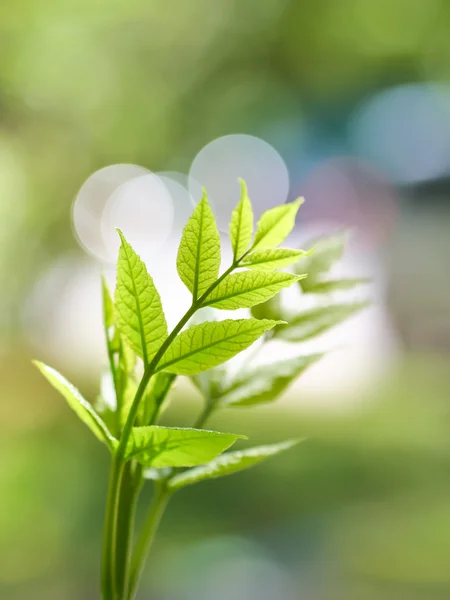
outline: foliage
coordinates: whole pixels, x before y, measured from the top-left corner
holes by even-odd
[[[340,242],[323,240],[317,252],[278,248],[293,228],[301,200],[273,208],[262,215],[253,234],[252,208],[245,184],[241,182],[241,199],[231,217],[230,234],[233,262],[220,276],[221,247],[216,222],[205,192],[184,229],[177,258],[177,273],[192,295],[192,303],[173,330],[168,330],[160,296],[143,262],[120,232],[121,243],[117,269],[117,283],[114,300],[103,281],[104,324],[109,365],[108,377],[112,380],[115,396],[113,407],[105,401],[97,403],[98,411],[81,396],[80,392],[51,367],[35,362],[41,372],[64,397],[80,418],[108,448],[112,456],[112,463],[106,513],[102,576],[102,600],[128,600],[134,598],[145,561],[158,524],[170,496],[185,486],[239,472],[295,446],[296,440],[225,453],[242,435],[206,430],[203,426],[214,411],[231,406],[248,406],[275,401],[292,382],[322,356],[304,354],[273,364],[243,368],[231,379],[223,364],[259,340],[261,346],[280,339],[299,342],[323,332],[362,308],[365,304],[334,304],[289,316],[276,298],[281,290],[297,283],[306,294],[315,288],[304,287],[305,267],[311,271],[315,285],[324,284],[322,278],[342,251]],[[204,410],[193,428],[162,427],[158,422],[170,397],[170,390],[178,375],[189,376],[204,396]],[[133,545],[134,507],[145,480],[154,480],[154,500],[137,541]],[[252,308],[253,317],[219,320],[215,309],[231,310]],[[297,261],[296,274],[279,271]],[[207,321],[200,321],[201,309],[206,309]]]

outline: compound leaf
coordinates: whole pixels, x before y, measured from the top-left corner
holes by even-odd
[[[201,372],[223,363],[248,347],[264,333],[277,325],[280,321],[250,319],[229,320],[231,319],[215,322],[207,322],[195,325],[180,333],[163,356],[158,366],[158,371],[166,371],[177,374],[188,375]]]
[[[127,445],[126,458],[135,460],[144,466],[157,468],[174,467],[187,467],[199,465],[211,460],[228,448],[238,439],[246,437],[238,435],[198,429],[161,427],[157,426],[146,426],[142,427],[134,427]]]
[[[205,192],[202,198],[194,210],[183,232],[177,256],[177,268],[180,278],[192,294],[195,300],[200,297],[217,278],[220,266],[220,238],[214,216]]]
[[[39,361],[34,361],[34,363],[48,381],[66,400],[70,407],[78,416],[91,430],[98,439],[106,444],[112,452],[114,452],[117,442],[108,429],[106,425],[89,402],[85,400],[79,391],[57,371],[51,367]]]
[[[243,308],[248,308],[265,301],[277,294],[282,288],[288,287],[306,275],[294,275],[283,272],[247,271],[234,273],[229,275],[219,283],[205,299],[204,305],[219,309],[232,310]]]
[[[300,342],[314,337],[341,323],[348,318],[365,308],[371,304],[367,301],[343,304],[333,304],[317,308],[302,312],[291,318],[288,324],[278,327],[274,335],[274,337],[288,341],[295,342]]]
[[[128,341],[132,349],[144,360],[144,364],[147,365],[168,335],[166,322],[159,294],[143,262],[124,238],[123,234],[119,232],[122,241],[119,254],[115,300],[117,325]]]
[[[237,206],[233,211],[230,226],[230,237],[234,260],[238,260],[247,250],[251,242],[253,231],[253,217],[252,206],[247,191],[247,187],[244,181],[240,179],[241,189],[241,199]]]
[[[223,390],[218,400],[221,406],[248,406],[271,402],[277,399],[298,376],[323,356],[321,353],[312,355],[300,356],[252,368],[234,380],[229,387]]]
[[[269,248],[274,248],[280,244],[289,234],[293,229],[297,212],[304,200],[300,198],[294,202],[275,207],[265,212],[259,220],[252,248],[252,250],[257,250]]]
[[[168,486],[171,491],[176,491],[186,486],[195,484],[206,480],[218,478],[236,473],[252,467],[269,458],[287,450],[298,444],[300,440],[293,440],[280,443],[256,447],[240,451],[230,452],[216,458],[207,464],[190,469],[173,477],[169,481]]]
[[[299,259],[307,254],[305,251],[300,250],[276,248],[276,249],[257,250],[247,255],[240,264],[241,266],[253,269],[268,271],[284,268],[297,262]]]

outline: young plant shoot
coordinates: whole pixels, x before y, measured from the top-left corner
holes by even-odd
[[[296,440],[226,452],[242,436],[205,429],[206,422],[214,412],[231,407],[247,407],[274,401],[310,365],[320,359],[321,354],[307,355],[300,353],[293,358],[262,366],[254,366],[250,359],[231,380],[222,365],[258,340],[261,346],[276,340],[300,343],[322,333],[363,308],[367,303],[335,303],[329,295],[336,290],[349,289],[365,282],[359,279],[329,280],[325,275],[342,254],[344,241],[342,236],[319,240],[315,252],[279,247],[293,228],[301,200],[275,207],[264,213],[254,229],[252,207],[245,184],[241,180],[241,199],[231,216],[230,237],[233,258],[231,263],[220,275],[221,255],[220,238],[214,215],[205,192],[184,229],[179,247],[176,266],[179,276],[192,295],[191,304],[174,328],[169,331],[158,291],[144,264],[120,231],[121,243],[117,267],[117,284],[113,298],[103,280],[103,307],[108,366],[107,375],[114,391],[114,403],[101,401],[94,405],[84,399],[78,390],[54,369],[38,361],[37,367],[98,439],[105,444],[111,456],[111,463],[104,529],[101,586],[102,600],[132,600],[135,596],[152,542],[170,497],[187,486],[239,472],[295,446]],[[204,407],[193,428],[163,427],[159,423],[177,376],[189,376],[203,396]],[[300,286],[303,294],[318,294],[330,300],[316,308],[287,315],[277,294],[292,285]],[[154,486],[153,500],[141,529],[137,531],[135,516],[137,501],[146,480]],[[252,309],[247,318],[218,320],[219,310]],[[210,318],[202,322],[196,313],[205,307]],[[294,265],[295,273],[279,270]]]

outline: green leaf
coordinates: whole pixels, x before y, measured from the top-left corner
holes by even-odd
[[[179,334],[163,356],[158,366],[158,370],[184,375],[195,374],[223,363],[251,345],[255,341],[265,332],[273,328],[281,322],[266,320],[251,319],[225,320],[217,322],[208,322],[193,326]]]
[[[106,281],[104,277],[102,277],[102,296],[103,312],[105,328],[108,329],[114,326],[114,307],[112,298],[107,285]]]
[[[365,285],[370,283],[372,281],[368,278],[348,278],[348,279],[320,281],[308,287],[308,293],[321,294],[327,294],[339,291],[347,290],[352,289],[361,285]]]
[[[306,275],[294,275],[282,272],[246,271],[234,273],[229,275],[219,283],[205,299],[204,305],[219,309],[232,310],[251,307],[267,300],[276,294],[283,288],[288,287]]]
[[[117,325],[130,344],[131,348],[144,360],[144,364],[147,365],[168,335],[166,322],[159,294],[143,262],[124,238],[123,234],[119,232],[122,242],[119,254],[115,300]]]
[[[239,203],[232,213],[232,217],[230,225],[230,237],[234,261],[237,261],[247,250],[251,242],[253,231],[253,215],[251,203],[248,195],[246,183],[240,179],[241,189],[241,198]]]
[[[196,207],[183,232],[177,256],[177,270],[182,281],[192,293],[194,300],[198,299],[218,277],[220,265],[220,238],[213,212],[208,201],[205,191],[203,197]]]
[[[197,429],[160,427],[156,426],[148,426],[146,427],[134,427],[127,445],[126,454],[126,459],[134,459],[142,465],[155,468],[176,467],[186,467],[199,465],[211,460],[228,448],[238,439],[246,439],[244,436]]]
[[[300,286],[306,293],[320,281],[321,276],[329,271],[334,264],[342,258],[348,236],[345,232],[339,232],[330,236],[324,237],[314,241],[309,246],[311,253],[298,261],[295,270],[299,272],[304,272],[308,273],[308,281],[301,282]]]
[[[270,271],[287,267],[297,262],[299,259],[307,254],[305,251],[300,250],[276,248],[276,249],[257,250],[248,254],[240,264],[241,266],[259,270]]]
[[[275,207],[265,212],[259,220],[252,248],[252,250],[256,250],[270,248],[274,248],[280,244],[289,234],[293,229],[297,212],[304,200],[300,198],[294,202]]]
[[[282,305],[281,298],[281,294],[278,294],[263,303],[256,305],[251,308],[251,312],[252,316],[258,319],[266,319],[278,320],[286,321],[285,314]]]
[[[195,484],[206,480],[218,478],[236,473],[252,467],[269,458],[287,450],[298,444],[299,440],[293,440],[280,443],[256,447],[240,451],[230,452],[218,457],[207,464],[194,468],[190,469],[171,478],[168,483],[169,490],[174,491],[178,490],[186,486]]]
[[[236,378],[228,388],[224,389],[218,401],[221,406],[248,406],[271,402],[277,399],[298,376],[323,356],[322,354],[313,354],[283,360],[249,369],[244,373]]]
[[[96,412],[90,403],[85,400],[79,391],[58,372],[54,369],[37,360],[33,362],[41,372],[55,389],[63,395],[69,405],[83,422],[87,425],[98,439],[106,444],[113,453],[117,444],[117,440],[112,435],[103,421]]]
[[[341,323],[345,320],[368,306],[370,302],[364,301],[360,302],[343,304],[333,304],[306,311],[298,314],[291,319],[287,325],[280,326],[275,333],[276,338],[294,342],[300,342],[314,337]]]
[[[174,374],[159,372],[151,378],[149,388],[146,392],[143,400],[144,414],[143,422],[146,424],[154,420],[165,410],[167,402],[166,403],[167,396],[176,378]]]

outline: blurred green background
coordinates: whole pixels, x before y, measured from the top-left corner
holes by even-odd
[[[214,427],[245,433],[256,443],[305,435],[309,440],[283,457],[233,479],[203,484],[174,498],[155,547],[141,599],[175,600],[236,598],[266,600],[432,600],[450,597],[450,379],[449,370],[450,332],[450,4],[444,0],[194,0],[4,1],[0,3],[0,404],[0,597],[6,600],[71,600],[98,598],[98,573],[108,458],[29,364],[33,356],[50,359],[91,398],[96,398],[101,361],[97,338],[90,344],[91,328],[99,328],[98,277],[104,266],[81,250],[72,231],[71,207],[78,190],[90,174],[107,165],[130,162],[150,170],[187,172],[197,153],[212,140],[230,134],[248,134],[267,141],[280,153],[289,171],[291,195],[304,195],[308,202],[298,224],[299,240],[331,227],[350,226],[356,230],[343,271],[373,276],[374,307],[320,347],[348,345],[339,358],[331,358],[303,385],[297,386],[276,405],[253,411],[231,411],[215,418]],[[192,389],[180,385],[167,421],[189,425],[201,404]]]

